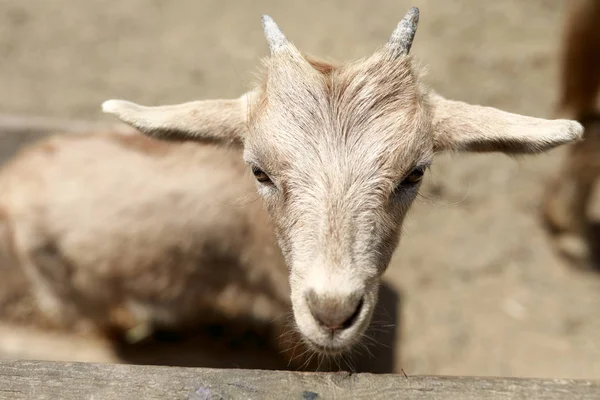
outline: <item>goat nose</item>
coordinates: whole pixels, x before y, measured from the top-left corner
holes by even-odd
[[[309,290],[306,295],[307,302],[312,315],[317,322],[326,329],[333,331],[337,331],[349,328],[356,321],[364,302],[362,294],[356,293],[348,296],[338,297],[331,297],[324,295],[318,295],[313,290]]]

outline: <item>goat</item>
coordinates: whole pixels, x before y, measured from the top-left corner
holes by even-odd
[[[600,89],[600,0],[578,0],[570,3],[564,38],[561,62],[561,78],[560,97],[555,112],[559,116],[579,120],[585,128],[585,140],[570,146],[562,168],[548,185],[543,201],[543,218],[552,237],[554,245],[561,254],[580,267],[589,266],[593,259],[592,249],[589,244],[593,239],[588,231],[587,214],[595,183],[600,173],[600,162],[598,158],[600,151],[600,114],[597,107],[598,93]]]
[[[425,87],[409,53],[418,23],[419,10],[412,7],[395,29],[386,45],[367,58],[343,65],[327,64],[304,54],[293,45],[269,16],[263,16],[262,21],[271,56],[267,59],[264,79],[251,91],[236,99],[195,101],[178,105],[147,107],[123,100],[107,100],[102,108],[151,137],[175,140],[211,141],[222,145],[243,148],[243,158],[256,179],[257,189],[274,224],[279,245],[290,271],[291,301],[296,325],[304,340],[312,349],[322,354],[335,355],[351,349],[361,338],[371,321],[380,280],[398,243],[401,224],[418,191],[423,176],[435,153],[447,150],[486,152],[498,151],[510,154],[538,153],[581,138],[583,128],[576,121],[539,119],[449,100]]]

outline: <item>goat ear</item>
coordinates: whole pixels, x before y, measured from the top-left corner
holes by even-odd
[[[500,152],[512,154],[540,153],[561,145],[581,139],[583,132],[583,127],[576,121],[562,119],[552,120],[536,118],[506,112],[490,107],[478,106],[456,101],[448,100],[435,93],[431,93],[430,100],[433,110],[433,127],[435,137],[434,141],[436,151],[453,150],[479,152]]]
[[[207,100],[190,102],[177,105],[172,105],[151,107],[143,106],[124,100],[109,100],[103,103],[102,107],[104,112],[114,115],[124,122],[134,127],[149,136],[162,139],[175,140],[207,141],[227,144],[242,145],[246,130],[247,104],[247,94],[237,99],[227,100]]]

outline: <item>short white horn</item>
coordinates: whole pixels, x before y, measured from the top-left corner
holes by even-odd
[[[386,45],[389,51],[395,56],[405,55],[409,54],[417,28],[419,20],[419,9],[416,7],[411,7],[406,14],[396,27]]]
[[[289,42],[281,30],[271,17],[267,15],[263,15],[261,19],[264,31],[265,36],[269,45],[271,53],[274,53],[279,50],[287,46]]]

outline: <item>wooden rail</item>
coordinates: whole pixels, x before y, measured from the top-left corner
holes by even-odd
[[[0,366],[0,399],[59,399],[63,400],[86,399],[94,400],[175,399],[201,400],[236,399],[396,399],[436,400],[541,399],[600,399],[600,382],[581,380],[453,377],[414,376],[337,373],[309,373],[251,370],[229,370],[111,364],[72,363],[29,361],[1,361]]]

